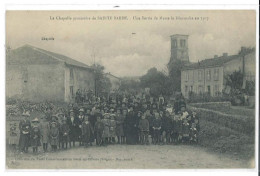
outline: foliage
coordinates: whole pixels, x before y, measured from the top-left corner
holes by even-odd
[[[95,76],[95,94],[98,95],[104,93],[109,92],[111,87],[112,87],[112,85],[109,79],[110,78],[107,78],[104,74],[104,68],[105,70],[104,66],[103,66],[99,64],[94,64],[91,66],[94,70]]]
[[[226,86],[226,87],[230,87],[230,93],[227,95],[231,97],[231,100],[232,104],[237,105],[244,103],[244,94],[252,96],[255,95],[255,82],[253,81],[247,81],[245,82],[245,86],[243,89],[243,74],[240,70],[238,71],[234,71],[234,72],[230,74],[225,76]]]
[[[149,69],[147,73],[140,78],[140,86],[143,88],[150,88],[150,94],[153,96],[157,96],[162,95],[166,96],[171,94],[172,93],[172,89],[169,77],[162,72],[158,71],[154,66],[153,68]]]
[[[207,93],[195,94],[197,93],[191,92],[190,91],[189,96],[188,102],[191,103],[209,102],[222,102],[229,101],[232,99],[227,95],[225,95],[220,92],[219,92],[218,96],[214,96],[214,97],[211,96]]]
[[[132,79],[128,80],[130,79],[122,79],[121,82],[121,86],[120,84],[119,90],[123,91],[132,92],[140,90],[140,82]]]

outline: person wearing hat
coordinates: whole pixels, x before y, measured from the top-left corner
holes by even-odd
[[[63,112],[61,110],[61,112],[56,115],[56,116],[58,120],[57,121],[59,125],[59,130],[60,128],[63,123],[64,118],[66,121],[66,118]],[[60,137],[59,135],[59,149],[63,148],[61,146],[62,143],[61,138],[61,136],[62,138],[61,133],[59,133]]]
[[[153,128],[153,132],[154,138],[153,136],[154,140],[154,144],[160,144],[160,140],[161,128],[162,125],[161,120],[159,114],[160,113],[156,113],[154,114],[155,118],[152,125],[154,126],[152,126]]]
[[[115,144],[113,143],[115,143],[116,131],[116,127],[115,114],[113,113],[110,114],[109,123],[109,128],[110,126],[109,131],[110,136],[109,143]]]
[[[170,138],[171,140],[170,136],[172,131],[172,120],[170,114],[169,110],[168,112],[167,110],[164,116],[163,114],[162,121],[162,136],[163,138],[162,141],[164,145],[166,140],[166,144],[170,144]]]
[[[56,121],[52,121],[50,124],[50,144],[52,148],[52,150],[54,153],[57,149],[57,147],[59,143],[59,126],[57,122]]]
[[[18,143],[19,139],[18,138],[17,123],[15,122],[10,122],[9,127],[9,145],[11,145],[12,151],[15,152],[16,152],[16,147]]]
[[[96,144],[97,146],[101,146],[102,144],[102,140],[103,136],[102,136],[104,132],[104,125],[101,119],[101,115],[98,115],[97,118],[97,122],[95,124],[94,129],[94,133],[96,140]]]
[[[43,152],[47,152],[48,150],[49,137],[50,131],[50,125],[49,121],[46,116],[45,116],[40,124],[41,139],[43,147]]]
[[[48,121],[51,121],[52,117],[53,112],[52,114],[52,108],[49,106],[46,108],[45,117]]]
[[[69,140],[69,133],[70,129],[68,124],[67,123],[66,119],[62,119],[62,123],[61,123],[59,131],[60,137],[59,141],[60,141],[62,149],[67,149],[67,147]]]
[[[104,115],[104,119],[101,120],[104,126],[104,130],[102,138],[103,137],[104,146],[105,145],[109,144],[108,143],[108,139],[110,136],[109,132],[110,132],[109,130],[110,126],[109,113],[105,113]]]
[[[92,126],[89,121],[88,118],[88,116],[86,116],[84,122],[83,121],[81,130],[82,134],[82,141],[84,146],[86,147],[91,143],[91,139],[90,138],[93,132],[93,130]]]
[[[20,136],[19,140],[19,144],[20,152],[23,153],[23,152],[27,153],[28,152],[28,148],[30,143],[28,142],[30,142],[30,138],[31,124],[29,118],[30,116],[29,111],[26,112],[22,114],[22,119],[19,124]]]
[[[68,115],[70,115],[67,121],[67,123],[69,127],[69,137],[70,141],[69,144],[71,149],[71,142],[73,143],[73,147],[75,147],[75,143],[78,139],[79,135],[78,131],[79,133],[79,128],[78,124],[77,119],[74,114],[74,111],[72,110],[70,110],[70,114]]]
[[[79,129],[82,130],[82,125],[85,120],[84,111],[84,110],[82,107],[79,111],[78,121]],[[82,140],[82,136],[80,132],[79,139],[79,145],[82,146],[83,144]]]
[[[32,120],[32,126],[30,138],[30,142],[33,149],[33,153],[35,153],[35,155],[38,151],[38,147],[41,146],[41,142],[40,141],[41,135],[39,126],[39,122],[38,118],[36,118]]]
[[[129,111],[126,117],[125,122],[125,131],[126,139],[126,143],[131,145],[136,144],[137,144],[138,134],[138,124],[137,117],[134,113],[133,108],[133,106],[130,106]]]
[[[124,116],[122,115],[121,110],[122,109],[118,108],[115,116],[116,126],[116,133],[118,140],[118,144],[122,143],[124,134],[123,126],[124,124]]]
[[[146,118],[146,115],[144,114],[142,114],[142,116],[139,122],[138,129],[139,127],[140,133],[140,141],[142,145],[147,144],[148,146],[149,142],[148,140],[149,128],[149,122]]]

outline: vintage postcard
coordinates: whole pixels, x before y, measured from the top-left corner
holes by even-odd
[[[255,150],[256,144],[255,138],[256,80],[257,49],[256,42],[256,10],[120,10],[40,11],[8,10],[6,16],[6,169],[13,169],[219,169],[256,168]]]

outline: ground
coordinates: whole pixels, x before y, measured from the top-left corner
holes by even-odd
[[[254,161],[242,160],[238,158],[214,153],[208,151],[204,148],[198,146],[184,145],[151,145],[147,146],[137,145],[109,145],[111,146],[103,147],[91,146],[87,148],[77,147],[63,151],[58,151],[54,153],[39,153],[38,155],[34,155],[30,152],[29,154],[14,154],[10,152],[7,152],[7,168],[14,169],[26,168],[27,169],[60,169],[64,168],[73,169],[118,169],[116,168],[125,169],[184,169],[191,168],[195,169],[212,168],[252,168]]]

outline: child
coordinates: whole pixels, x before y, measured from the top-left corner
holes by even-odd
[[[57,149],[58,143],[59,145],[59,127],[56,121],[52,121],[50,125],[50,142],[52,149],[52,150],[54,153]]]
[[[93,134],[93,130],[92,126],[89,121],[88,117],[85,117],[85,119],[83,123],[82,124],[82,129],[81,127],[82,133],[82,141],[84,146],[87,147],[91,141],[90,139],[92,132]]]
[[[67,149],[68,141],[69,143],[69,129],[70,131],[68,124],[66,123],[66,119],[62,119],[62,124],[60,126],[60,140],[62,148],[63,149]],[[65,143],[65,147],[64,145]]]
[[[36,119],[32,120],[32,124],[31,137],[30,142],[31,140],[31,145],[33,148],[33,152],[35,155],[38,151],[38,146],[41,146],[40,140],[41,136],[39,125],[39,121],[38,118],[34,118]]]
[[[104,131],[102,136],[103,138],[104,145],[107,145],[108,143],[108,139],[110,135],[109,132],[109,124],[110,126],[109,114],[107,113],[104,114],[104,119],[102,119],[102,123],[104,124]]]
[[[116,131],[116,127],[115,114],[111,114],[110,117],[110,133],[109,131],[111,139],[110,141],[113,143],[115,143]]]
[[[154,116],[155,114],[155,120],[153,121],[153,125],[154,139],[154,144],[159,144],[160,142],[161,125],[161,119],[159,117],[159,113],[155,113]]]
[[[180,132],[179,127],[180,129],[179,116],[177,114],[173,116],[173,121],[172,125],[173,127],[171,135],[172,141],[174,144],[177,144],[178,142],[179,130]]]
[[[11,145],[11,149],[14,153],[16,150],[16,146],[18,143],[18,138],[17,125],[14,121],[13,123],[10,123],[10,129],[9,133],[10,131],[9,140],[9,145]]]
[[[104,130],[104,125],[102,121],[101,122],[101,118],[99,114],[97,117],[97,120],[94,127],[94,132],[96,139],[96,144],[97,146],[101,146],[102,144],[102,138]]]
[[[163,138],[163,142],[162,140],[163,144],[166,138],[166,144],[170,144],[170,137],[172,129],[172,120],[170,116],[170,114],[167,110],[166,113],[166,114],[164,117],[163,115],[162,122]]]
[[[84,124],[85,118],[84,114],[84,110],[82,107],[79,111],[78,121],[79,129],[83,128],[82,127],[83,122]],[[82,137],[83,136],[79,135],[79,146],[82,146],[83,144]]]
[[[50,131],[50,125],[48,120],[45,116],[45,118],[43,118],[43,120],[40,124],[41,140],[42,138],[43,148],[43,152],[47,152],[48,148],[49,139]]]
[[[140,132],[141,144],[144,145],[144,144],[148,145],[149,143],[148,139],[149,129],[149,121],[144,117],[146,117],[145,114],[143,114],[140,121],[139,122],[139,127],[138,125]]]
[[[115,117],[116,123],[116,133],[118,140],[118,144],[122,143],[124,134],[123,127],[124,118],[122,114],[121,113],[121,109],[117,109],[117,112]]]
[[[199,142],[197,140],[197,136],[198,132],[196,128],[196,124],[194,123],[192,123],[190,130],[190,142],[191,144]]]
[[[190,131],[189,132],[190,128],[190,124],[189,124],[187,119],[185,119],[183,120],[182,129],[182,141],[183,143],[187,143],[189,141],[189,137]]]

